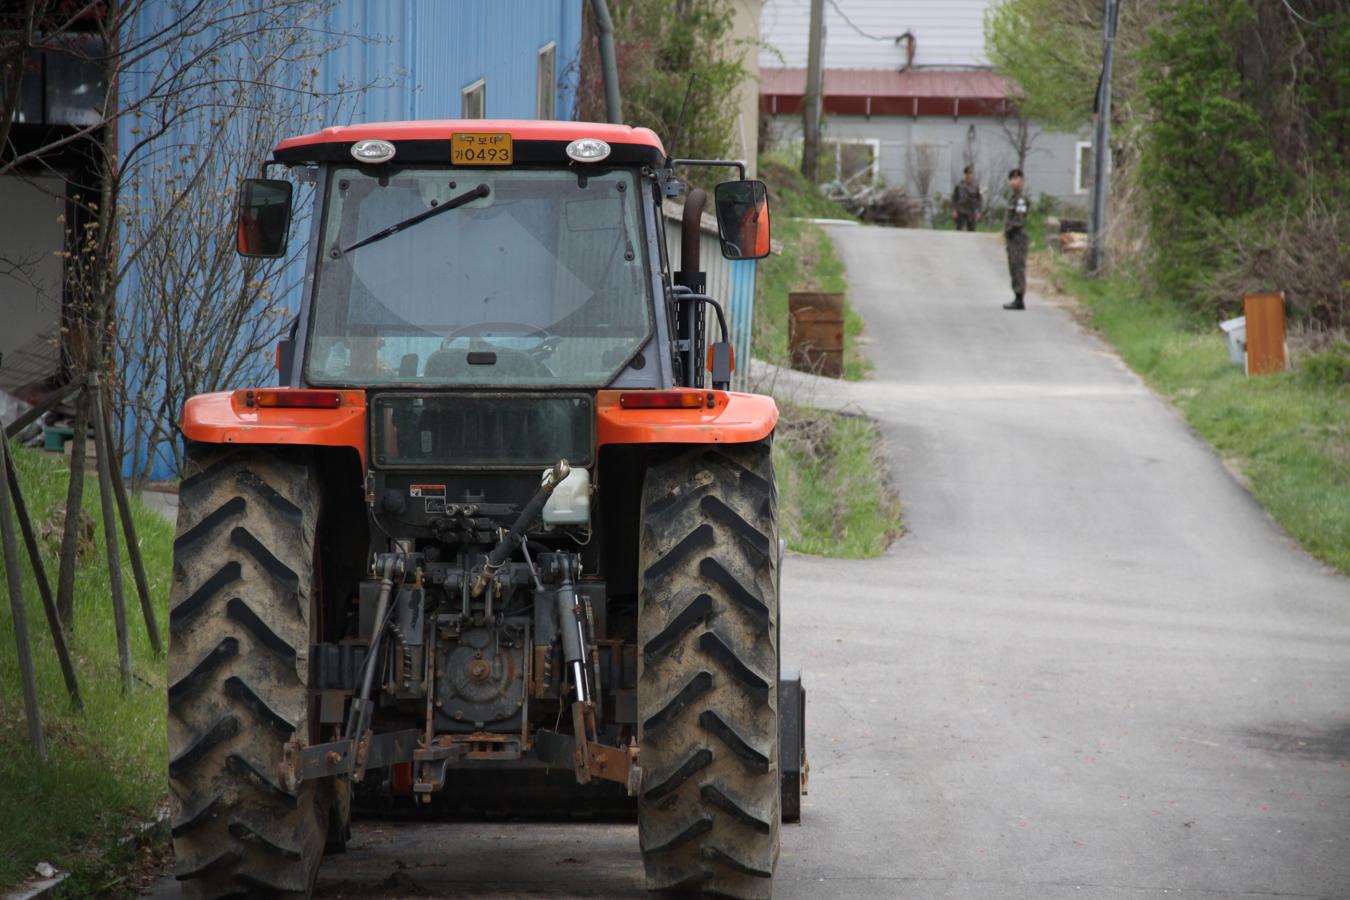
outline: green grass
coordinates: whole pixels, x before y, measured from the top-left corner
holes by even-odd
[[[824,229],[804,218],[854,218],[837,203],[823,196],[798,172],[795,162],[779,154],[764,154],[759,159],[759,174],[770,188],[774,238],[782,244],[783,253],[770,255],[759,264],[754,324],[754,356],[784,366],[788,364],[788,294],[797,290],[847,294],[848,287],[842,263]],[[863,380],[873,365],[856,347],[865,327],[862,319],[844,298],[844,379]]]
[[[773,449],[780,494],[780,533],[793,551],[844,558],[868,558],[880,555],[901,531],[900,505],[889,485],[877,474],[886,470],[880,458],[880,436],[874,423],[862,417],[846,416],[780,402],[781,414]],[[795,159],[768,153],[759,158],[759,174],[770,188],[775,237],[784,250],[760,262],[754,326],[754,356],[784,366],[788,365],[789,292],[812,291],[847,294],[848,286],[843,265],[827,232],[808,218],[853,218],[840,205],[826,198],[797,171]],[[844,378],[861,381],[873,366],[857,349],[865,324],[846,298],[844,308]]]
[[[73,872],[63,889],[63,896],[135,896],[131,887],[119,881],[135,861],[135,851],[119,844],[131,826],[149,819],[166,797],[165,674],[163,662],[153,656],[139,608],[125,548],[121,549],[135,684],[129,695],[122,692],[96,481],[90,477],[84,489],[84,509],[95,522],[96,547],[81,560],[76,579],[74,628],[68,633],[84,705],[82,713],[71,708],[37,589],[20,542],[26,609],[49,759],[44,764],[31,749],[26,729],[10,605],[0,608],[0,888],[27,879],[40,860]],[[170,577],[173,527],[133,499],[134,515],[163,641],[167,641],[167,599]],[[64,504],[68,471],[64,460],[34,451],[15,451],[24,496],[37,528]],[[44,558],[55,590],[58,531]]]
[[[878,557],[903,530],[900,505],[890,487],[878,473],[886,471],[880,448],[880,436],[876,425],[865,417],[844,415],[783,403],[774,445],[774,459],[778,482],[780,533],[794,552],[854,559]]]
[[[774,227],[776,239],[782,242],[784,249],[781,254],[771,255],[761,262],[758,274],[758,296],[755,308],[754,333],[754,353],[758,358],[781,365],[788,365],[788,321],[789,293],[796,291],[815,291],[831,293],[848,293],[843,266],[829,237],[819,225],[800,219],[778,220]],[[865,378],[873,365],[856,347],[864,329],[863,320],[845,299],[844,314],[844,379],[856,381]]]
[[[1124,277],[1094,280],[1062,268],[1055,273],[1058,281],[1087,304],[1093,326],[1118,348],[1127,363],[1180,408],[1191,425],[1241,472],[1254,495],[1290,535],[1314,556],[1350,575],[1350,385],[1334,386],[1300,371],[1249,378],[1229,361],[1225,342],[1217,327],[1186,312],[1176,302],[1141,296],[1136,282]]]

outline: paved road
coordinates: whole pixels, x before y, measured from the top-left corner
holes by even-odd
[[[776,896],[788,898],[945,898],[1346,897],[1350,888],[1350,581],[1329,573],[1295,548],[1173,411],[1060,310],[1033,291],[1025,314],[1005,313],[1006,273],[998,240],[984,235],[833,228],[870,336],[876,378],[862,385],[799,386],[801,395],[823,405],[858,406],[881,420],[911,533],[881,559],[862,563],[791,557],[784,582],[784,658],[807,671],[812,782],[803,825],[786,827]],[[418,829],[378,822],[361,828],[357,848],[324,864],[322,896],[641,896],[635,829],[610,825],[443,825]]]

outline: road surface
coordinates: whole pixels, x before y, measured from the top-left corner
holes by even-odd
[[[784,579],[784,661],[806,669],[812,786],[801,826],[786,826],[776,896],[786,898],[1304,898],[1350,897],[1350,581],[1328,572],[1289,541],[1178,415],[1070,317],[1033,290],[1026,313],[1003,312],[1009,289],[1000,243],[989,235],[832,227],[848,271],[852,299],[867,321],[875,377],[859,386],[792,380],[800,400],[865,410],[881,422],[910,533],[883,557],[866,563],[790,557]],[[320,897],[642,896],[635,828],[623,825],[455,824],[416,827],[368,822],[350,853],[324,861]]]

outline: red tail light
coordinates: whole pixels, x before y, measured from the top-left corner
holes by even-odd
[[[715,394],[711,392],[683,391],[640,391],[622,393],[619,398],[619,405],[626,409],[686,409],[706,407],[711,408],[715,407]]]
[[[342,405],[342,394],[338,391],[277,388],[279,389],[254,389],[235,391],[235,400],[240,405],[252,408],[302,408],[335,409]]]

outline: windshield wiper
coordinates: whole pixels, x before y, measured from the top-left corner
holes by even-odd
[[[455,209],[473,200],[489,196],[490,190],[486,184],[479,184],[478,186],[449,200],[444,204],[432,208],[396,223],[366,237],[340,250],[343,255],[358,248],[384,239],[439,214]]]

